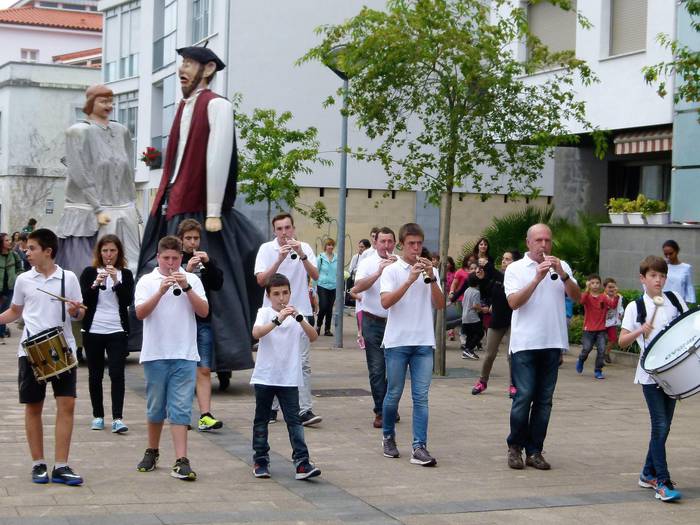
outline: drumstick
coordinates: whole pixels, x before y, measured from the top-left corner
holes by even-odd
[[[663,297],[659,296],[655,296],[652,300],[655,305],[655,308],[652,314],[649,324],[653,327],[654,320],[658,310],[664,303],[664,301]]]
[[[45,290],[38,288],[37,289],[37,290],[42,292],[55,298],[63,302],[70,302],[71,300],[56,294],[54,294]],[[79,308],[87,310],[87,306],[83,305],[84,304],[79,304]]]

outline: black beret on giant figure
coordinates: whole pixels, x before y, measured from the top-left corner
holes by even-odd
[[[209,48],[197,46],[190,46],[176,49],[177,53],[184,58],[189,58],[203,64],[210,62],[215,62],[217,71],[223,70],[226,66],[218,56]]]

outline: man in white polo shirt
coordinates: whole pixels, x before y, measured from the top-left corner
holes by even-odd
[[[382,409],[387,387],[384,351],[382,345],[388,314],[386,309],[382,307],[380,297],[380,278],[387,267],[397,261],[397,257],[393,253],[396,242],[394,231],[387,227],[383,227],[377,232],[376,251],[368,257],[363,259],[358,266],[353,293],[363,293],[362,301],[357,304],[361,311],[361,329],[365,343],[365,348],[369,379],[374,405],[375,417],[373,423],[374,428],[383,428]]]
[[[399,229],[399,241],[402,245],[402,257],[383,271],[380,283],[381,306],[389,311],[383,341],[387,378],[387,390],[383,405],[383,453],[385,457],[396,458],[400,455],[395,442],[395,424],[399,402],[403,391],[407,369],[410,368],[411,388],[413,403],[413,435],[411,463],[426,466],[435,466],[436,460],[427,452],[428,393],[432,377],[435,338],[433,320],[433,308],[442,309],[445,305],[444,296],[439,284],[438,273],[433,267],[430,259],[420,257],[423,246],[424,234],[421,227],[414,223],[406,223]]]
[[[265,287],[270,277],[276,273],[282,274],[290,281],[291,293],[290,306],[294,306],[298,312],[308,318],[313,316],[308,290],[308,279],[317,280],[319,276],[315,254],[308,243],[296,240],[293,217],[288,213],[281,213],[272,218],[272,223],[275,239],[261,245],[258,251],[254,268],[254,272],[259,286]],[[304,427],[322,422],[322,418],[312,412],[310,352],[310,342],[306,341],[301,347],[302,369],[302,383],[299,387],[300,416]],[[270,299],[265,294],[262,306],[270,306]],[[276,404],[273,410],[272,421],[276,420]]]
[[[526,240],[528,251],[523,258],[510,264],[505,272],[504,287],[509,305],[513,310],[509,351],[512,355],[512,378],[517,391],[512,404],[510,416],[510,434],[506,440],[509,448],[507,457],[509,468],[522,469],[527,465],[540,470],[547,470],[552,467],[541,455],[549,421],[562,349],[568,348],[568,337],[565,310],[565,295],[578,302],[580,295],[580,290],[568,264],[551,255],[552,243],[552,232],[546,224],[535,224],[528,229]],[[524,464],[522,457],[523,447],[527,456]]]

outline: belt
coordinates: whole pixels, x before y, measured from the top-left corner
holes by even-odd
[[[374,320],[382,323],[386,323],[388,318],[379,316],[370,313],[370,312],[362,310],[362,315]]]

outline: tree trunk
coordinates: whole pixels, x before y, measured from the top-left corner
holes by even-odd
[[[448,292],[446,284],[446,273],[451,223],[452,193],[452,185],[448,185],[448,191],[444,192],[441,197],[440,220],[440,238],[439,243],[440,265],[440,277],[444,295],[446,297]],[[441,376],[446,376],[446,338],[445,309],[437,310],[436,321],[436,348],[434,366],[434,374]]]
[[[271,222],[271,203],[268,199],[267,202],[267,222],[268,240],[272,238],[273,234]]]

